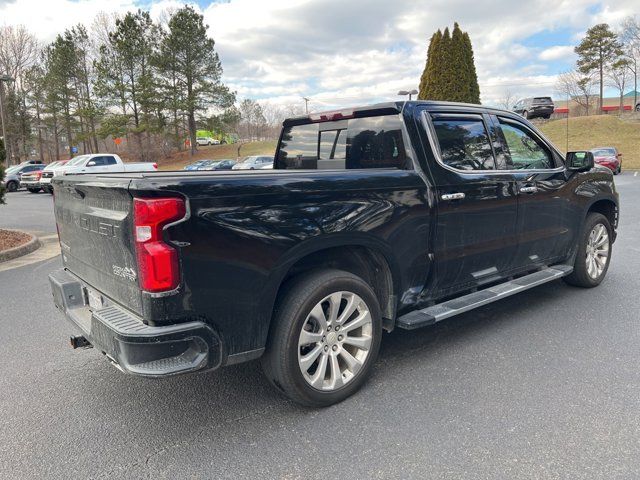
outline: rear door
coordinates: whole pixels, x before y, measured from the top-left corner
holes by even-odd
[[[502,157],[496,157],[495,146],[499,141],[487,116],[479,113],[425,113],[424,118],[430,133],[430,142],[435,155],[435,163],[430,165],[437,191],[437,220],[434,249],[436,270],[435,277],[435,290],[440,295],[484,284],[502,278],[513,267],[512,260],[516,245],[517,202],[514,175],[500,170]]]
[[[130,179],[102,178],[83,176],[65,177],[64,182],[56,184],[55,195],[55,215],[58,228],[64,266],[91,286],[98,287],[101,292],[137,313],[141,313],[141,294],[137,280],[137,266],[134,249],[132,217],[132,198],[128,190]]]
[[[567,178],[562,158],[547,142],[525,123],[510,117],[496,116],[492,118],[498,129],[507,166],[515,177],[518,194],[518,244],[515,260],[518,265],[522,267],[550,264],[565,257],[580,221],[571,214],[567,200]]]

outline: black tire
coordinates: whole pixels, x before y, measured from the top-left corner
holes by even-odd
[[[291,280],[285,287],[285,293],[281,295],[275,310],[266,351],[262,358],[262,364],[265,375],[272,384],[285,395],[301,405],[313,407],[325,407],[342,401],[356,392],[366,380],[370,373],[378,354],[382,333],[381,314],[379,304],[371,287],[359,277],[341,270],[323,269],[299,276]],[[312,309],[327,296],[337,292],[351,292],[357,295],[363,300],[371,315],[372,322],[371,343],[366,357],[359,370],[354,376],[340,387],[333,390],[322,390],[314,388],[305,379],[299,365],[298,354],[300,350],[299,341],[301,331]]]
[[[550,115],[544,115],[543,118],[546,119],[550,119]]]
[[[592,288],[597,286],[602,282],[606,275],[610,263],[612,252],[612,228],[610,222],[604,215],[594,212],[590,212],[587,216],[578,240],[577,251],[573,272],[564,278],[565,282],[571,285],[584,288]],[[589,236],[597,224],[602,224],[606,229],[609,240],[609,250],[604,269],[598,277],[594,278],[588,273],[586,259]]]
[[[40,190],[40,188],[28,188],[27,190],[31,193],[33,193],[34,194],[39,192]]]
[[[6,184],[6,190],[9,192],[15,192],[17,191],[19,187],[18,183],[14,181],[11,181]]]
[[[524,110],[522,115],[525,119],[529,119],[528,112],[525,110]]]

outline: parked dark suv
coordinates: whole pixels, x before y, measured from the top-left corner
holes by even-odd
[[[549,119],[554,111],[554,104],[551,97],[534,97],[530,98],[526,98],[521,100],[513,107],[513,111],[521,115],[526,119],[541,118]]]

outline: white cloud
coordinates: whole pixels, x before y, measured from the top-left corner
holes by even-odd
[[[591,25],[608,20],[615,28],[623,18],[637,10],[637,0],[541,0],[515,3],[511,0],[430,0],[427,5],[421,0],[231,0],[212,3],[200,9],[204,14],[222,61],[225,81],[243,98],[249,97],[271,102],[301,102],[301,96],[311,96],[314,105],[332,107],[394,99],[399,89],[417,88],[424,64],[429,38],[437,28],[452,27],[455,20],[471,35],[483,101],[494,104],[509,89],[518,96],[547,93],[552,90],[559,63],[570,67],[573,62],[572,45],[531,44],[528,37],[566,32],[565,41],[571,43]],[[154,18],[160,18],[164,10],[182,7],[180,0],[114,0],[108,3],[102,0],[16,0],[11,3],[0,3],[0,24],[24,24],[44,41],[51,41],[55,34],[79,22],[90,25],[97,12],[123,12],[141,7],[150,9]]]
[[[544,61],[563,60],[570,60],[575,57],[574,46],[570,45],[558,45],[547,48],[541,52],[538,56],[539,59]]]

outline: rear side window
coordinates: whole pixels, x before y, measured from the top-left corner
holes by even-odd
[[[104,166],[105,164],[105,158],[107,157],[94,157],[89,161],[87,165],[88,167],[95,166]],[[89,164],[90,162],[90,166]]]
[[[495,163],[488,133],[482,118],[455,118],[437,117],[432,120],[440,149],[442,162],[449,167],[459,170],[495,170]]]
[[[408,159],[402,133],[402,122],[398,116],[378,116],[285,127],[277,157],[279,169],[332,169],[409,168],[410,163]]]

